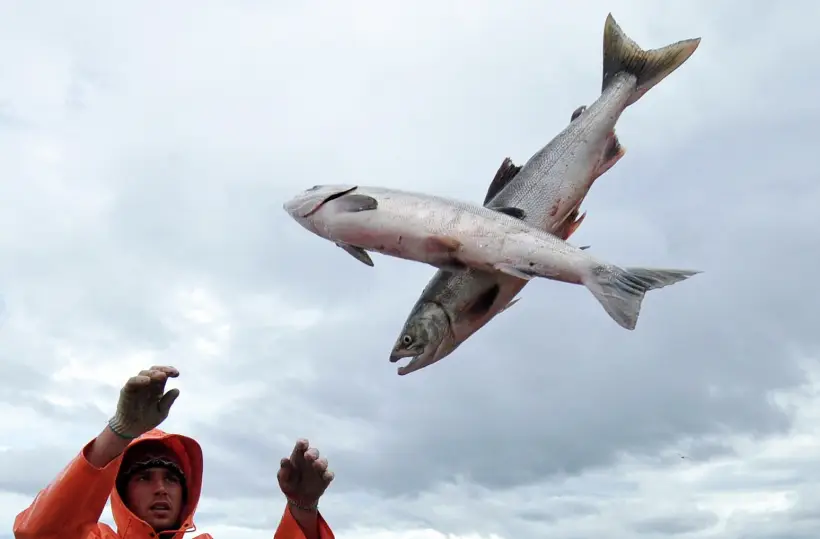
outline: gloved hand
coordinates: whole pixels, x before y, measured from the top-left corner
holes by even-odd
[[[167,418],[172,404],[179,395],[179,389],[172,389],[164,393],[165,384],[168,378],[174,378],[179,376],[179,371],[173,367],[167,366],[154,366],[147,370],[143,370],[136,376],[129,379],[121,390],[116,412],[109,422],[109,426],[114,433],[125,439],[133,439],[155,428]]]
[[[310,511],[316,510],[318,506],[318,501],[334,478],[333,472],[327,469],[328,463],[327,459],[319,457],[319,450],[309,447],[309,440],[301,439],[296,443],[291,456],[280,461],[280,469],[277,476],[280,487],[291,505],[303,510]]]

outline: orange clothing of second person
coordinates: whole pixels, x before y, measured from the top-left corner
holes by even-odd
[[[148,524],[137,517],[125,506],[114,484],[124,453],[102,468],[96,468],[89,463],[87,455],[93,442],[89,442],[83,449],[50,484],[38,494],[30,506],[17,515],[14,524],[15,539],[157,539],[157,534]],[[195,534],[196,530],[193,519],[201,494],[203,471],[203,458],[200,444],[191,438],[154,429],[131,442],[125,452],[145,440],[159,440],[178,456],[187,479],[188,497],[181,516],[182,528],[176,531],[163,532],[158,539],[213,539],[210,534]],[[306,539],[287,506],[273,539]],[[117,531],[99,521],[109,495]],[[333,533],[323,518],[318,516],[320,539],[334,539]]]

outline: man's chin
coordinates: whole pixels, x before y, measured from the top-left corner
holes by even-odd
[[[179,527],[177,524],[176,519],[169,516],[157,515],[153,514],[148,516],[145,520],[154,530],[154,531],[158,533],[171,530],[175,530]]]

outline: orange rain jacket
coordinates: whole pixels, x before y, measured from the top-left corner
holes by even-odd
[[[40,492],[29,507],[17,515],[14,524],[14,535],[16,539],[156,539],[157,535],[149,525],[134,515],[123,503],[114,484],[123,455],[115,459],[103,468],[99,469],[90,464],[87,457],[91,441],[83,449],[56,478],[53,482]],[[162,539],[183,539],[184,534],[197,531],[192,520],[200,498],[203,472],[203,459],[200,444],[191,438],[154,429],[131,442],[127,450],[145,439],[159,439],[176,454],[182,464],[188,490],[188,503],[182,513],[183,529],[175,533],[162,533]],[[305,539],[305,535],[287,507],[273,539]],[[117,531],[99,521],[109,495]],[[320,539],[334,539],[333,533],[323,518],[319,516]],[[201,534],[191,539],[213,539],[210,534]]]

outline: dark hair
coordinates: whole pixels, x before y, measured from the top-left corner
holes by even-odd
[[[183,490],[183,503],[187,503],[187,496],[188,492],[186,478],[184,473],[180,466],[175,462],[167,457],[146,455],[141,459],[131,459],[127,453],[124,457],[119,469],[115,484],[120,497],[127,504],[127,486],[131,477],[135,474],[151,468],[161,468],[166,470],[178,478]],[[163,445],[163,450],[168,451],[168,448]]]

